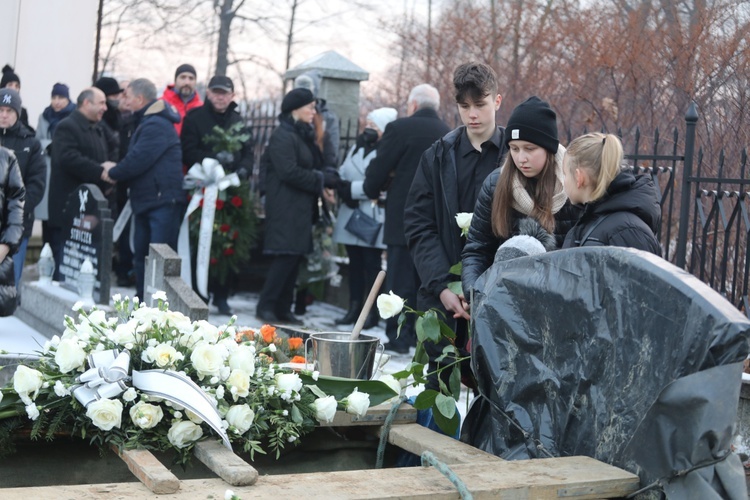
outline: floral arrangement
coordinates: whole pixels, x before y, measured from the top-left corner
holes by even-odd
[[[282,359],[300,360],[301,340],[280,338],[273,327],[265,325],[258,331],[237,327],[232,323],[216,327],[205,321],[191,321],[179,312],[170,311],[163,291],[153,295],[159,306],[151,308],[130,299],[114,296],[115,315],[111,317],[96,308],[86,312],[76,303],[77,320],[66,315],[64,333],[47,341],[34,364],[17,366],[11,383],[0,391],[0,453],[12,453],[18,430],[30,426],[30,439],[52,439],[60,432],[85,439],[100,447],[137,448],[175,452],[175,463],[186,464],[197,440],[220,437],[228,447],[238,448],[250,454],[275,452],[277,459],[283,448],[294,445],[319,422],[331,422],[338,408],[361,416],[372,406],[397,396],[399,392],[384,382],[353,380],[321,376],[315,371],[285,369]]]

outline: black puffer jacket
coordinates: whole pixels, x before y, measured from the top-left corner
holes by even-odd
[[[41,144],[32,131],[19,121],[7,129],[0,129],[0,146],[12,150],[17,158],[26,191],[24,209],[24,227],[23,238],[29,237],[32,231],[34,219],[34,210],[43,197],[47,180],[46,164],[42,152]]]
[[[16,305],[16,291],[12,260],[12,255],[16,252],[23,235],[23,223],[25,190],[18,161],[14,155],[7,149],[0,147],[0,244],[6,244],[10,249],[9,255],[0,264],[0,316],[7,316],[12,314]]]
[[[496,251],[502,243],[506,240],[495,235],[492,229],[491,217],[494,192],[500,173],[500,168],[491,173],[485,181],[478,197],[466,243],[462,255],[462,284],[465,295],[469,298],[469,293],[478,277],[492,265]],[[568,200],[562,208],[555,215],[555,228],[554,232],[558,247],[561,247],[568,231],[575,225],[581,214],[581,208],[574,205]],[[518,222],[528,216],[514,210],[512,218],[513,224],[512,236],[518,235]]]
[[[659,230],[661,219],[661,209],[653,182],[649,176],[643,175],[636,177],[629,171],[622,171],[612,182],[603,198],[585,205],[583,213],[579,221],[566,237],[563,248],[583,246],[609,246],[630,247],[661,255],[661,248],[655,235]],[[581,241],[585,236],[587,241]]]
[[[322,162],[322,158],[313,142],[312,129],[302,122],[294,123],[290,115],[281,115],[280,124],[271,135],[266,152],[268,162],[266,168],[266,196],[265,207],[266,211],[264,249],[267,254],[279,254],[302,255],[312,251],[312,229],[315,207],[323,186],[323,173],[316,169]]]

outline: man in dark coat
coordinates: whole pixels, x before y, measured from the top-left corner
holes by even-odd
[[[156,99],[156,86],[147,79],[136,79],[126,88],[125,96],[129,108],[134,110],[137,127],[131,139],[126,156],[118,164],[106,163],[107,178],[116,181],[128,181],[130,189],[130,199],[135,217],[134,252],[134,267],[136,274],[136,295],[144,301],[144,283],[145,259],[151,243],[166,243],[176,250],[180,225],[186,204],[186,195],[182,187],[183,176],[181,146],[174,124],[180,121],[179,115],[165,101]]]
[[[412,89],[407,102],[407,117],[396,120],[388,124],[377,147],[377,155],[367,168],[363,188],[368,197],[377,201],[381,191],[387,191],[383,242],[387,245],[387,274],[385,288],[404,298],[411,307],[415,307],[419,278],[408,250],[404,233],[404,209],[408,192],[421,156],[435,141],[451,130],[438,116],[439,94],[435,88],[427,84],[422,84]],[[388,349],[405,354],[416,342],[413,314],[402,327],[399,338],[397,320],[393,318],[386,322],[386,333],[389,339]]]
[[[206,158],[215,158],[221,162],[225,172],[236,172],[241,179],[247,179],[252,172],[253,164],[252,140],[246,140],[240,152],[216,151],[213,144],[206,139],[214,133],[214,127],[219,127],[225,131],[237,124],[242,124],[243,120],[236,110],[237,104],[233,101],[235,94],[232,80],[225,76],[213,76],[209,82],[205,104],[188,112],[184,120],[180,138],[182,147],[183,161],[188,167],[201,162]],[[212,283],[213,304],[219,309],[220,314],[229,315],[233,314],[227,302],[229,288],[226,283]],[[246,128],[237,131],[247,133]]]
[[[0,316],[8,316],[12,314],[16,307],[17,292],[12,271],[12,259],[8,257],[14,254],[17,249],[22,237],[23,231],[24,204],[25,190],[18,163],[12,152],[0,146]]]
[[[417,303],[419,310],[438,309],[445,313],[446,321],[457,334],[456,347],[463,348],[468,337],[468,306],[462,296],[447,288],[450,282],[460,282],[460,276],[450,274],[450,268],[461,261],[461,254],[465,240],[456,218],[457,213],[473,213],[477,196],[486,177],[498,167],[507,150],[504,138],[505,128],[496,125],[495,116],[502,100],[494,70],[486,64],[472,62],[460,65],[455,69],[453,81],[456,102],[463,125],[442,137],[423,154],[407,197],[404,224],[407,242],[421,280]],[[442,353],[442,347],[429,343],[426,347],[430,358],[430,373],[437,368],[436,358]],[[428,383],[429,388],[439,390],[436,379]]]
[[[46,183],[46,164],[42,155],[42,149],[40,141],[35,138],[35,134],[20,121],[21,99],[19,94],[13,89],[0,89],[0,145],[14,152],[18,161],[26,191],[24,210],[24,229],[18,252],[13,256],[14,262],[14,273],[16,286],[20,285],[20,281],[28,243],[32,230],[34,219],[34,210],[41,200],[44,194]]]
[[[102,117],[106,109],[106,97],[101,90],[91,87],[81,92],[77,99],[77,110],[58,124],[52,144],[52,154],[49,199],[49,222],[50,243],[55,261],[55,280],[61,280],[59,269],[62,258],[64,239],[62,233],[63,213],[68,197],[82,183],[92,183],[98,185],[105,195],[112,190],[112,184],[106,180],[104,162],[116,159],[117,154],[116,145],[107,142],[107,135],[100,123]]]

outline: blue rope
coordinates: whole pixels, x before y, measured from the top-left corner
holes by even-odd
[[[400,407],[408,398],[401,396],[392,406],[386,418],[382,427],[377,454],[377,458],[375,468],[379,469],[383,467],[384,455],[388,436],[394,419]]]
[[[429,467],[430,465],[434,467],[442,474],[454,485],[462,499],[467,500],[473,500],[473,496],[460,478],[444,463],[437,459],[433,453],[429,451],[424,451],[421,456],[422,464],[423,467]]]

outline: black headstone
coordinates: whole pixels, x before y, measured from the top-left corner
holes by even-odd
[[[110,292],[113,243],[112,239],[113,223],[108,201],[97,186],[93,184],[82,184],[69,195],[64,211],[63,230],[64,241],[62,262],[59,267],[63,286],[72,290],[78,292],[78,276],[84,260],[88,257],[94,268],[96,279],[93,296],[96,303],[109,304]]]

